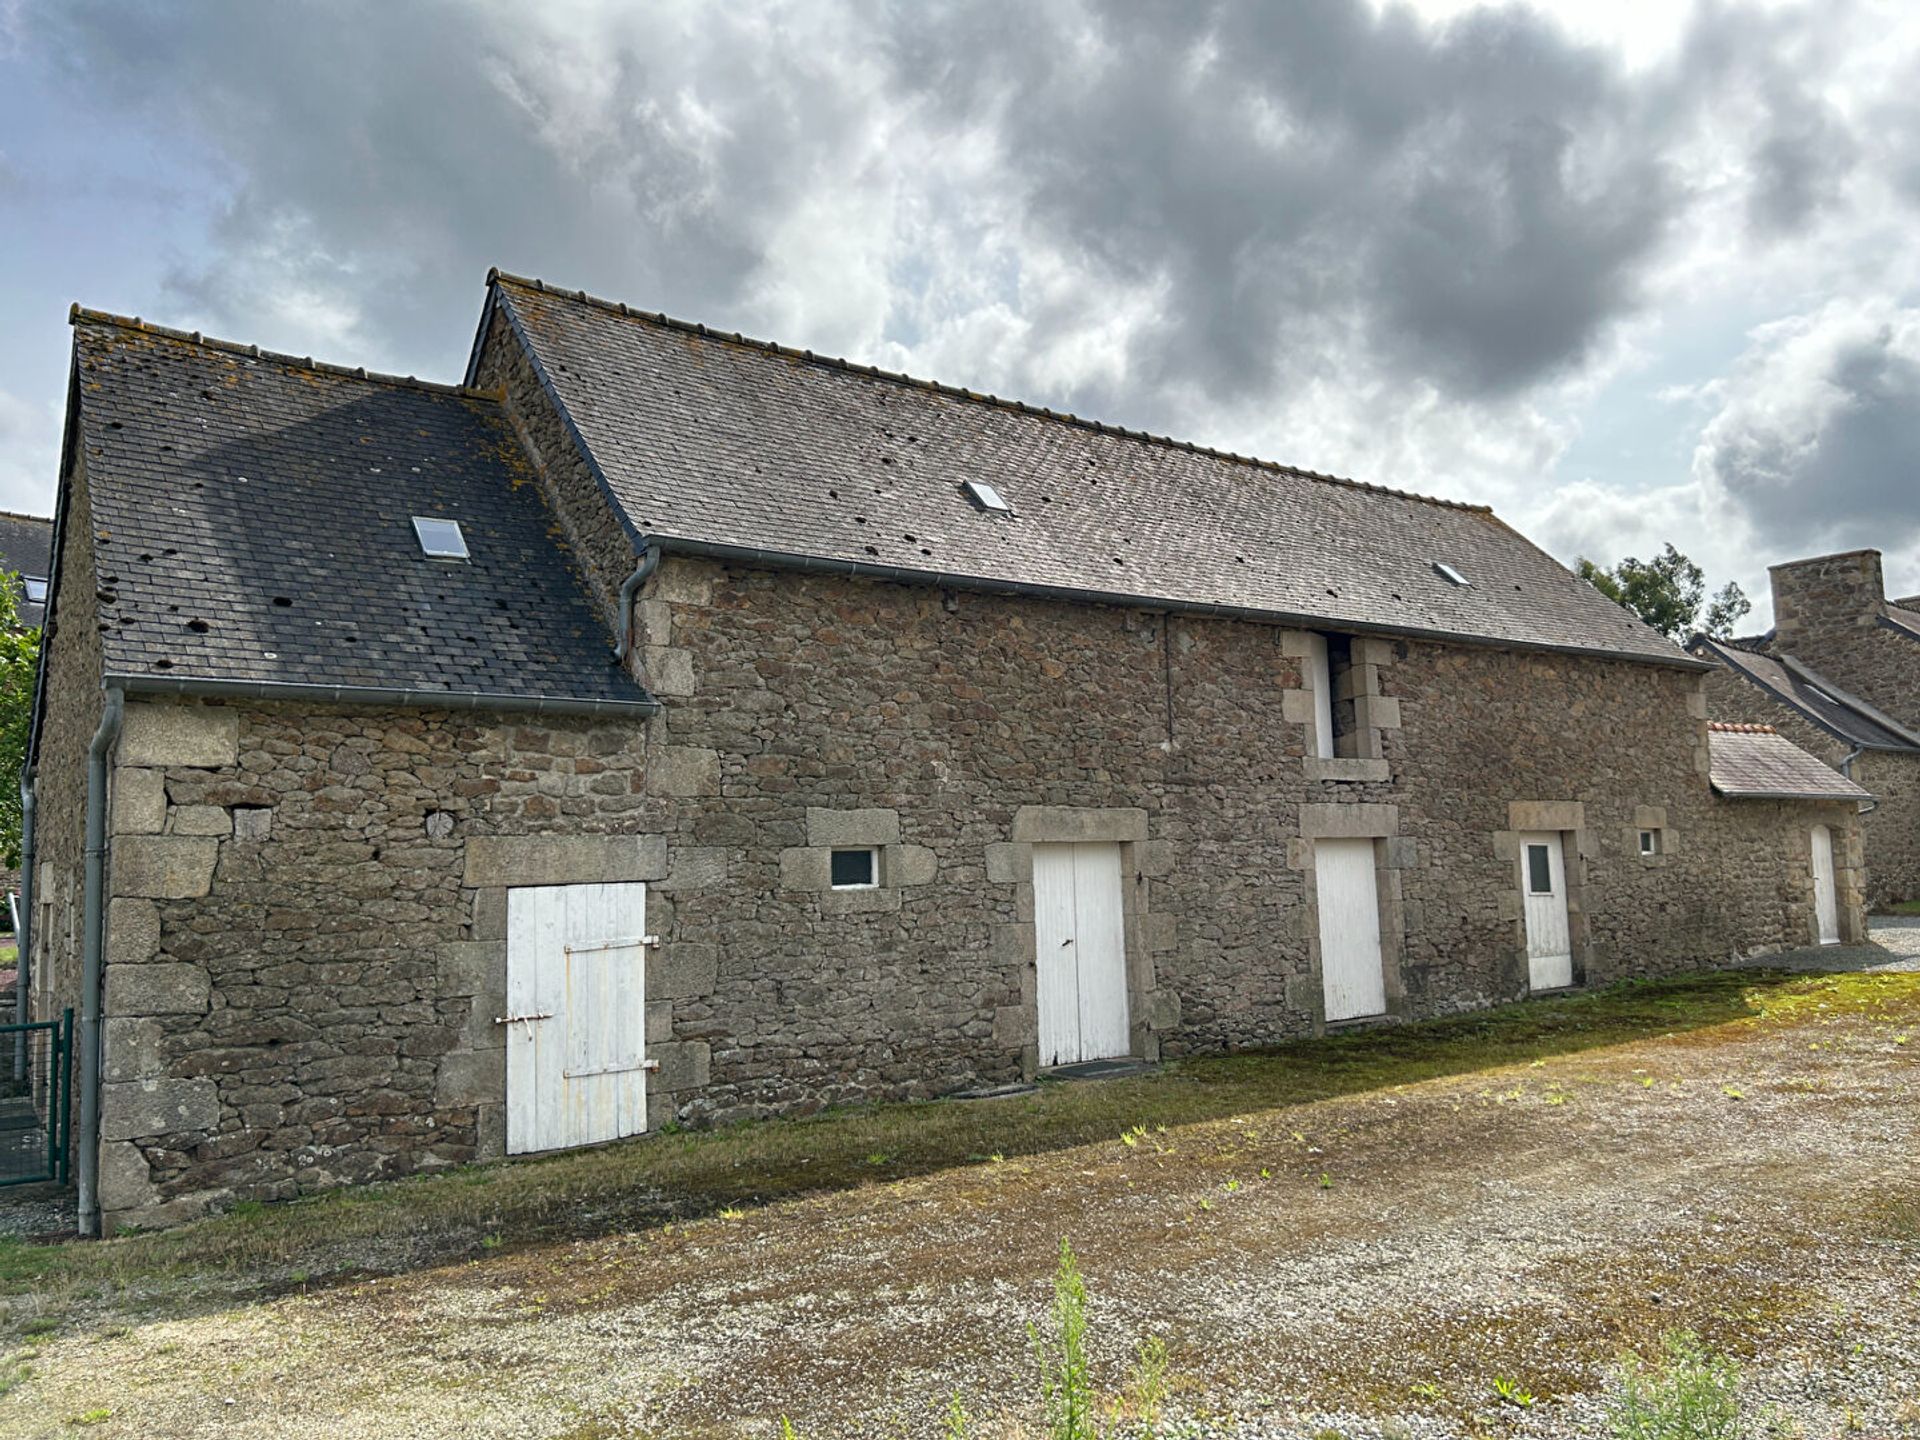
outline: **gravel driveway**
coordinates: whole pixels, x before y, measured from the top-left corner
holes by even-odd
[[[1117,1391],[1132,1345],[1151,1333],[1167,1339],[1184,1433],[1226,1436],[1552,1436],[1596,1433],[1598,1389],[1617,1354],[1683,1324],[1741,1359],[1752,1404],[1775,1405],[1807,1434],[1920,1435],[1920,984],[1888,975],[1867,1008],[1738,1023],[1369,1094],[779,1204],[682,1227],[550,1247],[195,1316],[61,1335],[31,1360],[33,1376],[0,1401],[0,1433],[122,1436],[773,1436],[784,1412],[802,1436],[931,1435],[956,1388],[989,1436],[1037,1435],[1027,1325],[1043,1315],[1058,1241],[1070,1237],[1089,1283],[1096,1378]],[[1496,1378],[1538,1397],[1529,1409],[1495,1400]]]

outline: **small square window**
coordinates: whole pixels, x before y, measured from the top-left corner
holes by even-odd
[[[1527,855],[1528,893],[1536,895],[1545,895],[1553,893],[1551,860],[1548,846],[1543,844],[1530,844],[1526,847]]]
[[[23,583],[25,598],[28,603],[39,604],[45,603],[48,591],[48,581],[45,577],[31,576],[23,576]]]
[[[830,882],[833,889],[857,889],[876,888],[878,883],[878,851],[871,848],[856,849],[834,849],[830,856]]]
[[[1639,852],[1644,856],[1659,855],[1662,851],[1662,841],[1661,832],[1657,829],[1642,829],[1639,833]]]
[[[423,552],[429,558],[468,560],[470,556],[459,521],[441,518],[414,516],[412,522]]]

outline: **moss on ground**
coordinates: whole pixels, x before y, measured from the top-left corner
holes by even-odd
[[[1529,1077],[1496,1073],[1659,1036],[1700,1043],[1733,1027],[1830,1020],[1885,1028],[1889,1043],[1920,1026],[1920,974],[1807,975],[1717,971],[1414,1024],[1325,1037],[1257,1052],[1188,1059],[1142,1075],[1089,1084],[1049,1084],[1030,1095],[990,1101],[938,1101],[831,1111],[815,1117],[664,1134],[594,1150],[346,1190],[283,1205],[247,1207],[164,1233],[45,1245],[0,1240],[0,1305],[13,1328],[101,1300],[130,1310],[184,1313],[239,1298],[400,1271],[539,1243],[641,1230],[796,1196],[895,1181],[994,1158],[1027,1156],[1115,1138],[1130,1130],[1150,1134],[1453,1076],[1487,1071],[1491,1089],[1530,1095]],[[1263,1125],[1285,1133],[1283,1115],[1267,1117]],[[1560,1093],[1581,1076],[1559,1072]]]

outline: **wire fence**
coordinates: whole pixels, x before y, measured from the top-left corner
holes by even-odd
[[[69,1008],[58,1020],[0,1025],[0,1187],[40,1181],[67,1181],[73,1014]]]

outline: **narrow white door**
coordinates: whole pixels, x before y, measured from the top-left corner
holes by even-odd
[[[1034,871],[1039,1064],[1049,1066],[1124,1055],[1130,1051],[1119,845],[1105,843],[1035,844]]]
[[[523,1153],[590,1144],[639,1133],[646,1128],[645,1057],[645,885],[636,883],[513,888],[508,897],[507,1014],[507,1152]]]
[[[1818,944],[1827,945],[1840,943],[1831,834],[1827,826],[1816,826],[1812,828],[1811,843]]]
[[[1315,845],[1315,873],[1326,1020],[1334,1021],[1381,1014],[1386,1010],[1373,841],[1365,839],[1318,840]]]
[[[1521,881],[1528,951],[1530,989],[1536,990],[1558,989],[1572,985],[1573,977],[1563,847],[1560,833],[1544,832],[1521,834]]]

